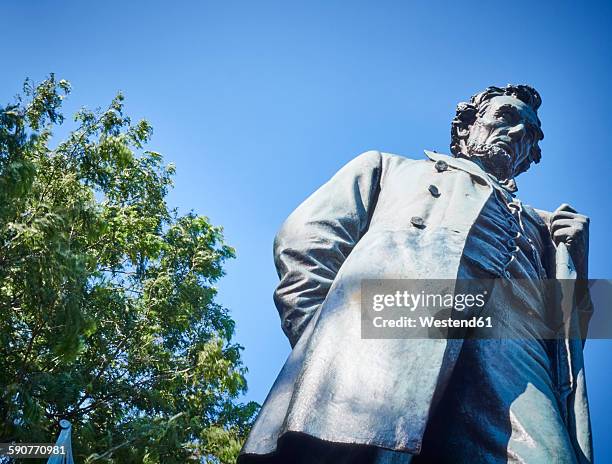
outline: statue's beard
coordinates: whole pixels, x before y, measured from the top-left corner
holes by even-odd
[[[505,181],[513,177],[513,156],[503,148],[492,144],[479,144],[471,142],[467,145],[468,157],[476,157],[486,171],[501,181]]]

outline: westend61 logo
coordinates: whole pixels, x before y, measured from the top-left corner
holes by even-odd
[[[427,336],[432,337],[431,329],[489,328],[493,327],[492,316],[473,315],[466,317],[452,317],[452,311],[457,311],[461,313],[465,311],[482,309],[486,302],[487,289],[478,294],[466,293],[432,293],[421,290],[419,294],[406,290],[397,290],[393,293],[377,293],[372,296],[371,309],[378,314],[386,310],[391,310],[387,316],[379,315],[374,316],[371,320],[373,328],[378,329],[428,329]],[[448,336],[447,332],[433,332],[433,335]],[[404,311],[409,311],[411,315],[403,315]],[[423,335],[417,331],[412,335]]]
[[[361,287],[362,315],[362,337],[367,338],[443,338],[459,336],[456,332],[461,329],[478,328],[489,329],[493,328],[493,317],[482,314],[488,299],[489,287],[473,281],[469,282],[469,286],[458,284],[458,281],[442,280],[364,280]]]
[[[361,324],[361,336],[365,339],[448,339],[452,338],[511,339],[612,339],[612,313],[609,309],[612,298],[612,281],[606,280],[577,281],[570,279],[459,279],[454,280],[418,279],[365,279],[360,282]]]

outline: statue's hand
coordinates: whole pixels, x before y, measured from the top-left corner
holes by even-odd
[[[579,213],[569,205],[564,203],[552,213],[550,226],[551,234],[554,242],[557,246],[561,241],[565,243],[576,268],[577,277],[580,279],[588,279],[588,258],[589,236],[589,218]]]

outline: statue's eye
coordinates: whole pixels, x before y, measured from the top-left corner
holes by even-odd
[[[497,112],[497,116],[499,120],[500,119],[512,124],[516,123],[517,117],[517,116],[516,112],[509,109],[502,108]]]

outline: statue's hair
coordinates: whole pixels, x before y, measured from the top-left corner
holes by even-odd
[[[541,104],[541,98],[539,94],[533,87],[526,85],[515,85],[509,84],[504,88],[496,87],[492,86],[481,92],[472,96],[469,102],[461,102],[457,105],[456,114],[451,124],[451,153],[456,157],[460,152],[460,143],[459,130],[464,130],[468,128],[476,121],[478,115],[482,113],[488,101],[494,97],[507,95],[515,97],[531,107],[536,114]],[[541,156],[541,150],[536,141],[531,151],[530,155],[518,168],[517,174],[526,171],[531,163],[539,163]],[[543,134],[540,130],[538,140],[543,140]],[[538,117],[538,127],[542,127]]]

